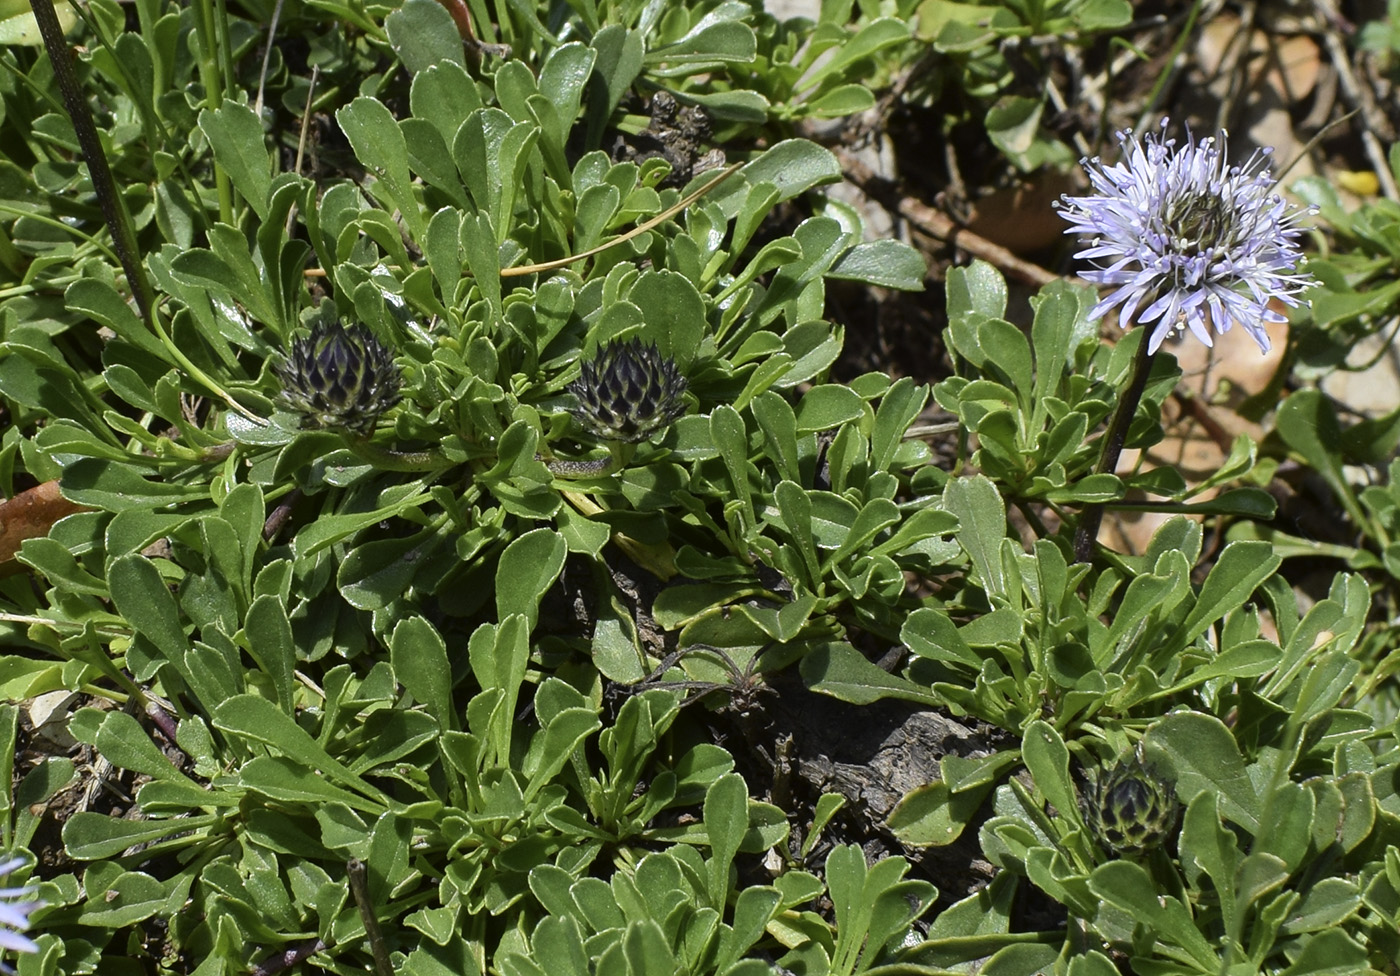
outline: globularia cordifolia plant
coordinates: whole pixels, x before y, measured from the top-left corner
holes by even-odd
[[[1082,276],[1097,285],[1114,288],[1091,309],[1091,320],[1118,308],[1120,326],[1151,326],[1104,440],[1098,472],[1114,472],[1150,371],[1150,360],[1168,336],[1185,329],[1211,347],[1210,325],[1222,334],[1238,321],[1266,353],[1271,346],[1264,323],[1283,324],[1287,319],[1269,304],[1274,299],[1297,308],[1312,276],[1296,270],[1301,262],[1299,218],[1312,211],[1288,204],[1279,193],[1269,162],[1272,149],[1258,149],[1242,164],[1231,164],[1225,154],[1225,135],[1197,140],[1188,133],[1183,144],[1164,135],[1169,121],[1163,118],[1161,135],[1147,134],[1140,142],[1129,129],[1117,135],[1124,155],[1118,163],[1106,166],[1098,157],[1082,161],[1095,193],[1062,199],[1061,211],[1071,225],[1065,232],[1094,235],[1090,244],[1075,255],[1094,263]],[[1075,555],[1080,562],[1089,559],[1102,515],[1100,505],[1087,506],[1076,530]]]

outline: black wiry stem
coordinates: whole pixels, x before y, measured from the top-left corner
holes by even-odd
[[[1150,350],[1150,335],[1145,333],[1140,336],[1140,342],[1132,367],[1128,386],[1121,397],[1104,438],[1103,450],[1095,473],[1115,473],[1132,422],[1150,374],[1153,354]],[[1090,562],[1105,508],[1102,504],[1089,504],[1083,509],[1076,528],[1074,544],[1076,562]]]
[[[140,259],[134,231],[119,197],[114,179],[102,148],[92,116],[72,66],[73,50],[66,42],[52,0],[29,0],[48,54],[102,213],[143,320],[149,325],[152,320],[152,292]]]

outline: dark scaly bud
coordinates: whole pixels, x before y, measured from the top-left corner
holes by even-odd
[[[582,364],[580,376],[567,389],[579,400],[574,415],[589,432],[602,440],[637,443],[665,430],[685,409],[681,398],[688,385],[675,362],[661,354],[654,346],[634,338],[614,342],[600,349],[594,359]]]
[[[284,386],[279,397],[286,406],[303,416],[302,426],[342,429],[361,436],[372,434],[379,417],[399,402],[401,377],[390,350],[363,325],[344,326],[323,321],[316,324],[310,335],[295,340],[285,361],[272,369]]]
[[[1135,757],[1129,757],[1100,772],[1091,797],[1084,805],[1086,820],[1099,842],[1109,851],[1118,855],[1138,856],[1156,848],[1174,830],[1180,809],[1172,783],[1163,779],[1151,765],[1144,764]]]

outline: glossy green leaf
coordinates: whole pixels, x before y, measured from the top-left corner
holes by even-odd
[[[403,5],[389,14],[384,23],[391,44],[409,72],[415,75],[443,61],[447,61],[466,66],[462,40],[455,23],[445,7],[434,0],[405,0]]]
[[[390,640],[390,654],[396,677],[415,698],[424,703],[443,729],[457,727],[456,712],[451,703],[452,673],[445,642],[434,626],[420,615],[401,620],[395,627]]]
[[[939,696],[914,683],[887,672],[875,665],[848,644],[828,642],[813,647],[801,661],[801,673],[811,689],[854,704],[869,704],[884,698],[896,698],[932,706],[943,705]]]
[[[949,480],[944,496],[944,507],[957,517],[962,528],[957,541],[968,553],[989,593],[993,595],[1005,595],[1006,585],[1000,558],[1001,541],[1006,536],[1006,520],[1005,507],[994,484],[983,475]]]
[[[261,220],[267,220],[272,174],[271,159],[266,147],[262,123],[248,106],[232,101],[225,101],[216,109],[205,109],[199,115],[199,127],[208,139],[216,159],[236,188]]]
[[[749,825],[747,786],[739,775],[731,773],[720,777],[707,789],[703,809],[703,818],[711,849],[711,856],[707,864],[708,874],[708,894],[712,908],[723,909],[727,901],[730,866],[741,846]]]
[[[296,647],[287,611],[280,598],[269,594],[256,598],[248,610],[245,627],[249,653],[258,666],[272,681],[279,705],[287,714],[294,710],[294,695],[293,677],[297,659]]]
[[[384,183],[389,196],[402,215],[415,239],[422,240],[426,227],[421,208],[412,193],[412,178],[409,170],[407,146],[397,123],[387,108],[375,99],[361,96],[336,112],[336,119],[362,164]]]
[[[254,695],[238,695],[218,705],[213,712],[213,723],[216,728],[251,743],[259,743],[277,751],[306,768],[318,770],[327,777],[347,786],[376,801],[382,794],[333,757],[272,702]]]
[[[510,613],[525,616],[532,628],[538,619],[540,601],[561,572],[567,552],[567,547],[562,537],[551,529],[541,528],[526,533],[515,539],[501,555],[496,572],[496,602],[498,619],[504,620]]]
[[[1197,712],[1180,711],[1169,714],[1154,724],[1145,738],[1148,749],[1160,748],[1175,772],[1177,796],[1188,805],[1198,794],[1207,791],[1216,791],[1222,812],[1253,833],[1259,829],[1260,800],[1246,771],[1243,759],[1229,729],[1217,718]]]
[[[911,291],[922,291],[927,271],[924,259],[916,250],[900,241],[886,239],[858,244],[836,261],[827,273],[829,277],[860,282],[883,287]]]

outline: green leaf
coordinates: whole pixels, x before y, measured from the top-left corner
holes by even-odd
[[[394,205],[400,212],[414,239],[421,241],[427,230],[422,210],[412,192],[412,178],[409,169],[407,147],[403,134],[390,111],[378,100],[362,96],[337,111],[336,118],[361,163],[384,184]]]
[[[594,49],[574,41],[554,48],[549,53],[540,69],[538,83],[539,93],[554,106],[557,128],[550,130],[546,127],[546,137],[562,150],[568,141],[569,133],[578,114],[587,81],[592,74],[597,55]]]
[[[1037,719],[1028,725],[1023,736],[1022,755],[1038,790],[1055,808],[1061,818],[1077,828],[1083,828],[1077,795],[1070,777],[1069,751],[1059,733],[1048,723]]]
[[[752,27],[735,20],[722,20],[705,24],[674,43],[648,51],[644,58],[644,64],[697,65],[732,62],[747,63],[754,60],[757,49],[757,40]]]
[[[711,849],[711,856],[707,864],[709,904],[717,910],[722,912],[728,900],[730,866],[742,843],[749,824],[747,787],[742,777],[735,773],[729,773],[720,777],[707,789],[703,807],[703,819]]]
[[[420,615],[400,620],[394,629],[390,641],[391,662],[396,678],[414,698],[424,704],[443,729],[457,728],[456,711],[451,705],[452,671],[445,643],[434,626]]]
[[[1010,95],[1001,97],[986,114],[985,122],[988,135],[994,145],[1015,162],[1024,166],[1035,144],[1039,131],[1043,105],[1042,99],[1023,96]]]
[[[1307,941],[1292,964],[1282,971],[1281,976],[1348,976],[1366,971],[1367,957],[1365,949],[1340,928],[1332,928],[1319,933]]]
[[[1186,950],[1202,972],[1214,972],[1219,966],[1218,953],[1196,927],[1187,909],[1176,897],[1160,894],[1160,888],[1142,866],[1130,861],[1118,860],[1099,866],[1091,875],[1088,882],[1090,890],[1105,901],[1125,911],[1136,921],[1166,940]]]
[[[821,578],[818,558],[813,542],[812,517],[812,503],[809,494],[792,481],[784,480],[777,485],[773,494],[784,526],[797,547],[807,573],[808,585],[815,587]]]
[[[245,622],[245,634],[248,652],[262,672],[271,678],[279,705],[288,715],[294,711],[294,670],[296,666],[297,652],[290,621],[280,596],[264,595],[257,598],[249,608]]]
[[[801,107],[803,114],[819,118],[838,118],[859,113],[873,108],[876,103],[874,92],[864,85],[850,83],[838,86],[805,103]]]
[[[1176,791],[1179,798],[1188,805],[1199,793],[1215,791],[1226,815],[1253,833],[1259,830],[1259,798],[1245,770],[1244,761],[1228,728],[1216,717],[1196,712],[1173,712],[1155,723],[1145,737],[1147,748],[1159,748],[1170,763],[1176,778]]]
[[[1162,511],[1177,514],[1226,515],[1268,521],[1277,514],[1277,503],[1267,491],[1253,487],[1240,487],[1226,490],[1211,500],[1195,503],[1142,503],[1115,507],[1140,511]]]
[[[141,640],[149,642],[182,677],[188,677],[184,662],[186,653],[190,647],[175,599],[154,564],[144,556],[133,553],[114,559],[108,571],[108,584],[115,607],[137,630]]]
[[[62,836],[66,855],[78,860],[95,860],[119,856],[133,846],[156,844],[175,835],[191,835],[191,842],[199,842],[203,831],[223,818],[216,814],[202,814],[175,819],[157,820],[128,820],[91,812],[79,811],[70,815],[63,825]]]
[[[358,544],[346,554],[337,571],[336,584],[345,600],[358,610],[378,611],[388,606],[408,592],[419,572],[432,563],[445,542],[442,534],[432,534],[425,540],[422,535],[372,540]]]
[[[171,354],[141,320],[126,299],[121,296],[111,284],[94,278],[78,278],[64,293],[64,302],[70,309],[84,313],[109,328],[120,337],[160,361],[173,362]]]
[[[462,216],[460,227],[460,241],[465,261],[481,293],[491,307],[493,319],[499,318],[501,311],[501,270],[497,236],[490,213],[484,210],[473,216],[469,213]]]
[[[1234,881],[1239,859],[1234,835],[1223,826],[1219,817],[1217,793],[1204,791],[1197,794],[1188,805],[1183,820],[1180,835],[1180,847],[1183,863],[1194,862],[1210,879],[1220,899],[1222,913],[1227,920],[1235,918],[1235,900]]]
[[[426,120],[408,117],[399,123],[404,137],[411,170],[420,176],[426,184],[443,192],[456,207],[464,209],[468,208],[468,199],[449,148],[436,126]]]
[[[287,803],[301,803],[316,806],[337,803],[371,814],[379,812],[380,808],[353,793],[339,787],[319,776],[308,774],[308,768],[296,760],[281,756],[259,756],[245,763],[239,771],[239,782],[245,789],[257,792],[274,800]]]
[[[1256,677],[1275,669],[1279,665],[1282,653],[1278,645],[1269,640],[1250,640],[1232,647],[1218,655],[1214,660],[1190,671],[1184,680],[1162,694],[1175,694],[1213,678],[1226,675],[1238,678]]]
[[[383,794],[329,754],[288,715],[271,702],[258,696],[245,694],[235,696],[217,706],[213,712],[213,724],[216,728],[250,742],[259,743],[276,750],[309,770],[317,770],[325,776],[353,789],[374,802],[370,805],[360,804],[359,809],[381,809]]]
[[[855,421],[864,415],[864,402],[856,392],[848,387],[831,384],[826,384],[810,388],[798,403],[796,413],[796,433],[803,434],[836,428],[844,423]]]
[[[674,360],[683,374],[688,371],[695,358],[706,329],[705,306],[694,284],[682,274],[670,270],[650,271],[641,274],[626,298],[641,310],[644,323],[640,336],[643,340],[654,343],[662,354]]]
[[[725,932],[715,971],[730,976],[766,976],[772,969],[761,960],[751,958],[742,963],[738,961],[763,935],[768,924],[779,909],[783,896],[775,887],[754,885],[740,891],[735,904],[732,928]]]
[[[1090,32],[1122,28],[1131,22],[1134,9],[1128,0],[1091,0],[1075,10],[1074,17],[1082,31]]]
[[[990,318],[1004,318],[1007,306],[1008,292],[1006,282],[994,266],[979,259],[964,268],[949,269],[946,287],[946,304],[949,319],[963,319],[971,311]],[[977,359],[973,364],[980,367],[983,363]]]
[[[780,142],[746,165],[741,172],[747,184],[769,183],[778,190],[778,203],[784,202],[818,185],[840,181],[842,170],[834,155],[828,150],[806,140],[794,139]],[[710,199],[720,204],[727,217],[735,217],[747,193],[737,181],[731,179],[712,193]]]
[[[171,275],[179,284],[207,291],[215,295],[230,295],[246,307],[250,316],[260,322],[280,326],[283,310],[269,297],[270,282],[253,261],[247,239],[241,230],[224,223],[216,223],[208,229],[210,249],[195,248],[178,254],[170,263]],[[197,318],[202,337],[220,356],[232,356],[226,351],[229,340],[246,345],[250,339],[243,325],[234,321],[217,308]]]
[[[521,614],[529,623],[529,628],[533,629],[538,620],[540,600],[562,570],[567,551],[567,544],[557,532],[549,528],[539,528],[526,533],[513,540],[501,555],[496,572],[496,602],[498,619],[503,620],[511,614]]]
[[[1097,951],[1091,950],[1087,954],[1074,956],[1069,961],[1067,976],[1119,976],[1120,971],[1108,957]]]
[[[385,19],[384,25],[391,45],[409,72],[415,75],[444,60],[466,66],[462,37],[451,15],[443,5],[433,0],[406,0],[401,7],[391,12]]]
[[[198,123],[209,142],[216,160],[261,221],[268,219],[272,166],[261,121],[248,106],[226,99],[219,108],[201,110]]]
[[[1007,945],[995,952],[979,970],[979,976],[1039,976],[1050,971],[1061,952],[1057,947],[1040,944],[1027,943]]]
[[[436,127],[449,148],[454,146],[455,138],[463,123],[473,112],[482,108],[481,98],[475,83],[462,65],[454,61],[440,61],[415,73],[410,90],[410,104],[413,117],[428,120]],[[459,38],[456,49],[462,50]]]
[[[645,43],[641,32],[628,29],[621,24],[614,23],[601,27],[593,37],[591,45],[597,53],[595,72],[602,83],[595,87],[587,115],[589,119],[588,148],[596,148],[601,138],[603,124],[611,115],[642,69],[645,52]]]
[[[1005,506],[993,482],[981,474],[968,477],[950,479],[944,491],[944,508],[956,516],[961,526],[957,541],[969,555],[989,595],[995,597],[1007,596],[1005,576],[1000,556],[1001,544],[1006,535],[1006,511]]]
[[[935,782],[914,790],[905,795],[891,812],[886,825],[904,845],[911,846],[944,847],[956,841],[973,820],[992,784],[955,793],[943,782]]]
[[[924,258],[913,247],[890,238],[857,244],[838,259],[827,273],[828,277],[907,291],[921,291],[928,272]]]
[[[736,122],[762,124],[768,120],[771,104],[767,98],[758,92],[746,89],[711,92],[686,92],[685,100],[697,103],[710,117]]]
[[[43,39],[33,12],[28,4],[9,0],[0,6],[0,45],[8,46],[13,45],[42,46]],[[69,2],[54,3],[61,31],[65,34],[72,30],[78,19],[76,12]]]
[[[46,337],[40,337],[27,329],[25,339],[33,338],[45,350],[26,344],[20,345],[14,336],[18,330],[11,328],[7,333],[8,340],[0,350],[0,394],[28,407],[42,411],[50,416],[69,419],[87,430],[101,435],[116,443],[107,425],[100,420],[94,411],[95,401],[87,388],[79,384],[71,368],[60,369],[52,357],[57,356]]]
[[[497,246],[504,242],[511,227],[515,222],[515,203],[518,192],[522,189],[525,172],[536,146],[541,130],[534,121],[518,123],[509,129],[499,143],[495,163],[497,168],[496,175],[500,182],[492,212],[497,234]]]
[[[914,420],[922,410],[928,398],[928,387],[916,385],[911,378],[905,377],[896,382],[886,393],[876,411],[874,427],[872,432],[870,457],[872,470],[887,471],[893,464],[905,435]]]
[[[1273,574],[1282,561],[1268,542],[1236,541],[1228,544],[1220,554],[1202,586],[1194,607],[1175,635],[1173,647],[1183,648],[1207,629],[1211,624],[1244,605],[1258,587]]]
[[[524,799],[527,804],[547,785],[581,748],[584,741],[600,728],[601,722],[593,709],[578,707],[564,708],[550,719],[543,734],[543,744],[540,750],[538,765],[525,770],[530,779],[524,791]]]
[[[1292,450],[1303,457],[1308,466],[1319,474],[1328,485],[1356,524],[1365,525],[1367,521],[1342,470],[1343,460],[1341,453],[1343,446],[1342,433],[1330,400],[1319,390],[1310,388],[1297,391],[1289,395],[1276,412],[1276,428],[1279,435]]]
[[[610,680],[622,684],[631,684],[643,680],[650,669],[641,645],[634,617],[611,592],[601,595],[590,649],[593,663],[600,673]]]
[[[1262,821],[1256,837],[1257,848],[1278,857],[1290,873],[1300,868],[1312,838],[1315,803],[1314,795],[1310,789],[1298,783],[1284,782],[1274,788],[1263,803],[1268,815]]]
[[[1346,878],[1324,878],[1304,894],[1303,899],[1290,914],[1279,931],[1289,935],[1322,931],[1342,925],[1353,917],[1361,905],[1361,894],[1356,884]]]
[[[742,507],[746,525],[751,526],[755,523],[751,486],[749,481],[748,440],[744,420],[736,410],[727,404],[721,404],[715,408],[710,417],[710,430],[713,443],[719,450],[736,498]]]
[[[1023,416],[1031,413],[1034,384],[1033,375],[1033,363],[1030,345],[1022,331],[1010,323],[998,318],[984,320],[977,329],[978,343],[988,355],[988,365],[994,376],[1004,376],[1022,409]]]
[[[889,46],[908,40],[910,36],[909,24],[906,20],[884,17],[870,21],[852,36],[836,46],[830,56],[801,80],[800,88],[804,90],[817,87],[830,78],[838,76],[859,61]]]
[[[827,642],[814,646],[800,662],[801,674],[811,689],[854,704],[869,704],[884,698],[895,698],[933,706],[945,705],[941,698],[920,685],[885,671],[870,661],[851,645],[837,642]]]
[[[322,549],[342,541],[360,530],[397,516],[406,510],[426,504],[431,500],[430,494],[421,490],[421,486],[410,484],[403,487],[407,490],[419,490],[419,494],[393,501],[380,508],[366,512],[323,516],[299,531],[293,542],[293,550],[299,559],[312,555]]]
[[[101,754],[115,766],[156,779],[184,783],[196,788],[195,784],[178,771],[171,761],[155,744],[134,717],[124,712],[109,712],[103,719],[95,738],[95,744]]]
[[[169,909],[169,902],[182,902],[194,880],[193,874],[183,873],[162,881],[142,872],[122,872],[104,892],[89,890],[89,899],[82,909],[79,924],[100,928],[105,927],[116,930],[133,925]],[[90,874],[84,877],[89,883]]]
[[[793,410],[786,400],[771,391],[766,391],[755,398],[751,405],[751,410],[763,433],[771,455],[777,464],[783,479],[800,482],[802,475],[798,452],[796,419]]]

